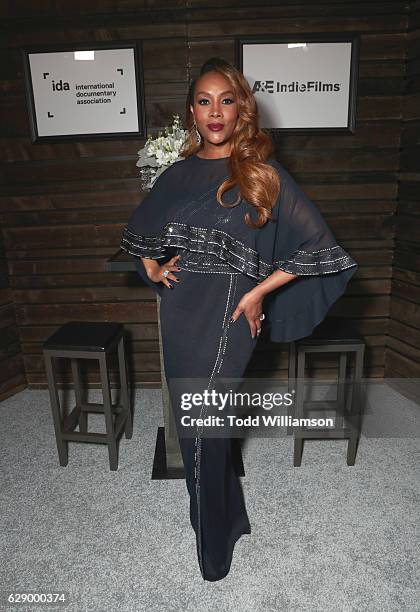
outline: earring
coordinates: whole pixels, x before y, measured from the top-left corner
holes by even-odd
[[[201,136],[197,128],[197,126],[195,120],[194,121],[194,125],[196,134],[196,138],[197,144],[200,144],[201,142]]]

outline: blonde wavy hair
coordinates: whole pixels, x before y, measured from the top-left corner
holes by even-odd
[[[274,156],[275,148],[271,136],[258,127],[258,113],[256,101],[249,85],[242,73],[233,65],[219,57],[213,57],[204,63],[200,70],[199,75],[191,82],[186,104],[186,127],[188,131],[188,135],[180,155],[185,158],[195,154],[202,149],[202,141],[199,145],[196,140],[194,126],[194,117],[190,110],[190,105],[194,107],[194,94],[197,80],[206,73],[212,71],[216,71],[222,74],[229,82],[234,91],[238,107],[238,119],[231,137],[231,153],[229,161],[230,177],[221,184],[217,192],[217,200],[222,207],[231,208],[239,204],[242,197],[255,207],[257,214],[257,220],[253,220],[249,212],[245,213],[245,222],[251,227],[255,229],[263,226],[269,219],[273,219],[272,210],[280,192],[280,178],[277,171],[266,161],[270,156]],[[237,185],[239,186],[239,193],[236,202],[226,204],[222,200],[223,193]]]

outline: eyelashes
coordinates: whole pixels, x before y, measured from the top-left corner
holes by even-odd
[[[229,102],[229,103],[233,103],[236,101],[230,98],[225,98],[224,100],[223,98],[223,103],[226,100],[230,101]],[[199,103],[201,106],[201,102],[203,102],[209,100],[204,98],[198,101],[198,105]]]

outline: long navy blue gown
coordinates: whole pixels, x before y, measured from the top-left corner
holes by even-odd
[[[275,220],[256,230],[249,227],[243,219],[247,210],[256,218],[254,207],[244,199],[234,208],[223,208],[216,200],[217,188],[229,174],[229,158],[204,159],[195,155],[175,163],[159,176],[154,186],[133,213],[123,231],[121,247],[134,256],[136,267],[143,280],[161,295],[160,316],[165,371],[175,420],[178,427],[180,412],[180,390],[171,386],[171,380],[188,378],[206,380],[208,389],[213,389],[219,378],[239,378],[243,375],[257,342],[251,335],[249,325],[243,314],[232,324],[230,318],[242,296],[278,268],[300,276],[265,296],[263,307],[270,338],[273,342],[286,342],[307,336],[325,317],[329,308],[344,292],[348,282],[358,267],[353,258],[340,246],[317,208],[302,191],[288,172],[274,159],[267,160],[280,174],[281,190],[273,212]],[[219,581],[229,573],[235,543],[241,535],[252,533],[241,486],[232,461],[232,437],[204,437],[197,427],[195,437],[179,437],[190,501],[190,520],[196,536],[198,562],[203,580]],[[161,265],[176,254],[182,255],[177,264],[182,270],[174,273],[180,282],[170,281],[174,289],[149,280],[140,257],[156,259]],[[223,202],[235,201],[239,190],[236,186],[224,195]]]

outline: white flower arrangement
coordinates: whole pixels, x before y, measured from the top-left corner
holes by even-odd
[[[188,132],[181,127],[180,116],[177,114],[173,116],[173,124],[165,128],[163,136],[159,130],[158,136],[153,139],[149,134],[144,147],[137,152],[139,157],[136,166],[141,168],[140,173],[142,189],[151,189],[159,176],[172,164],[183,159],[179,154],[185,142]]]

